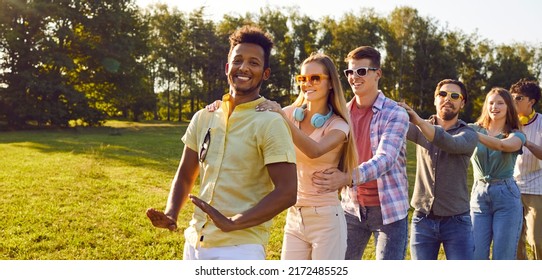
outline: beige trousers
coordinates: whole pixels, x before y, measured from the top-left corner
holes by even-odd
[[[344,213],[340,205],[335,206],[328,206],[312,207],[308,206],[300,207],[293,206],[288,209],[281,255],[281,259],[286,260],[344,260],[346,251],[347,231]]]
[[[528,243],[534,254],[534,259],[538,260],[542,260],[542,195],[538,195],[522,194],[522,200],[524,208],[524,220],[522,232],[518,245],[517,256],[518,260],[524,260],[528,259],[526,251],[526,242]]]

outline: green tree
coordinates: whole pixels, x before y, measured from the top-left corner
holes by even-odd
[[[330,17],[324,17],[320,25],[321,30],[320,37],[318,44],[319,48],[332,58],[340,72],[348,67],[344,60],[350,51],[360,46],[370,46],[379,49],[383,46],[384,42],[381,36],[381,23],[380,19],[376,14],[373,9],[367,9],[359,12],[359,16],[351,12],[347,13],[338,21],[336,21]],[[353,96],[346,79],[342,79],[344,89],[349,96]]]
[[[282,13],[281,10],[274,10],[267,7],[260,10],[258,21],[258,25],[267,32],[272,35],[274,43],[274,51],[272,51],[270,61],[270,66],[272,73],[270,77],[262,89],[261,94],[270,99],[275,100],[282,105],[289,104],[292,91],[292,82],[295,65],[295,56],[292,37],[288,26],[289,20],[288,16]]]
[[[422,111],[429,112],[434,112],[434,108],[433,104],[434,98],[434,88],[439,81],[445,78],[457,78],[457,72],[456,59],[450,56],[450,52],[445,46],[443,33],[438,30],[438,26],[429,19],[420,19],[413,27],[413,33],[415,40],[413,47],[414,51],[413,65],[411,75],[412,75],[413,87],[412,97],[417,97],[418,104]]]
[[[417,10],[407,7],[395,8],[390,15],[384,29],[383,36],[386,40],[386,58],[384,63],[385,75],[389,77],[382,80],[382,88],[394,99],[399,100],[406,99],[420,113],[425,116],[434,112],[433,101],[434,88],[439,81],[446,78],[458,78],[456,59],[451,55],[454,47],[446,42],[446,33],[440,30],[436,22],[429,18],[419,17]]]
[[[379,87],[394,100],[407,99],[423,116],[433,113],[433,91],[437,82],[446,78],[460,79],[468,86],[470,101],[461,117],[471,122],[478,116],[486,92],[496,85],[506,88],[521,78],[541,79],[542,69],[542,47],[519,43],[497,46],[478,35],[448,30],[435,19],[423,17],[412,7],[398,7],[385,17],[378,16],[372,8],[346,13],[336,20],[329,15],[317,20],[298,12],[299,7],[266,8],[243,15],[225,15],[219,22],[208,18],[204,6],[186,13],[159,3],[142,12],[131,0],[78,1],[70,0],[0,0],[0,121],[7,121],[10,126],[21,126],[28,123],[43,125],[67,126],[75,121],[79,124],[98,125],[108,116],[134,119],[149,118],[183,121],[190,118],[194,112],[223,95],[229,89],[224,73],[229,47],[229,35],[244,24],[257,25],[272,35],[275,44],[270,63],[272,74],[262,89],[262,94],[284,105],[291,104],[298,92],[293,78],[299,71],[300,63],[314,51],[324,52],[334,60],[340,72],[347,67],[344,59],[351,50],[364,44],[381,50],[383,74]],[[344,77],[342,81],[348,97],[352,95]]]
[[[488,71],[491,73],[487,82],[486,91],[488,91],[494,87],[501,87],[509,89],[511,85],[519,80],[519,79],[524,78],[534,79],[535,78],[534,74],[529,69],[533,62],[534,56],[534,51],[524,46],[517,44],[512,45],[503,45],[499,46],[494,49],[494,58],[488,66]]]
[[[2,9],[0,28],[2,35],[2,48],[5,55],[2,71],[3,80],[7,87],[0,92],[2,103],[1,107],[5,110],[8,125],[19,126],[29,122],[35,122],[39,125],[50,125],[67,126],[70,120],[79,119],[89,124],[98,124],[104,115],[90,107],[88,98],[77,89],[74,77],[79,69],[77,62],[80,56],[75,49],[79,42],[75,34],[76,28],[80,20],[77,3],[65,0],[51,1],[38,0],[15,3],[9,0],[0,2]]]
[[[318,28],[318,22],[311,18],[305,15],[301,16],[294,10],[289,10],[289,19],[291,27],[291,33],[292,43],[291,47],[293,52],[290,52],[290,55],[293,55],[293,62],[287,62],[287,67],[289,67],[290,79],[288,80],[290,89],[284,104],[281,105],[289,105],[297,98],[297,94],[301,94],[299,88],[294,81],[295,74],[299,74],[301,63],[313,53],[319,51],[317,46]],[[291,57],[287,59],[292,59]]]
[[[457,64],[458,79],[462,81],[465,85],[469,95],[469,99],[461,114],[460,118],[471,123],[475,121],[483,104],[485,94],[483,90],[487,81],[487,72],[486,61],[491,51],[490,43],[486,40],[482,40],[477,34],[465,34],[457,32],[449,32],[446,36],[446,40],[450,54],[456,60]]]
[[[160,3],[155,6],[151,7],[150,14],[151,35],[149,43],[152,45],[151,53],[156,75],[154,78],[156,86],[162,90],[161,107],[165,107],[166,111],[166,115],[165,119],[168,121],[172,120],[172,113],[174,104],[172,96],[176,90],[178,95],[177,100],[181,100],[180,95],[182,94],[183,74],[187,72],[186,62],[187,58],[187,49],[183,47],[184,41],[182,33],[187,27],[187,20],[184,14],[177,9],[171,9],[166,5]]]
[[[205,92],[203,70],[206,66],[208,60],[206,59],[212,39],[209,38],[209,34],[214,32],[214,23],[204,20],[204,7],[201,7],[191,12],[188,17],[187,27],[182,33],[184,44],[187,49],[187,59],[185,63],[187,76],[185,80],[187,84],[187,96],[190,102],[189,105],[189,112],[193,113],[194,112],[201,108],[202,104],[207,104],[205,96],[207,93]]]
[[[105,0],[103,1],[89,1],[85,4],[83,25],[87,33],[84,50],[88,57],[88,61],[92,74],[90,82],[97,84],[105,84],[110,85],[102,89],[104,106],[110,116],[130,117],[136,121],[144,111],[154,111],[155,96],[149,90],[147,72],[140,63],[148,52],[146,41],[148,34],[147,28],[142,25],[144,19],[132,0]]]

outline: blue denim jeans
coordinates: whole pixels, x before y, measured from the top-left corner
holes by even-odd
[[[489,259],[491,242],[493,241],[493,246],[492,259],[497,260],[509,260],[516,259],[517,246],[520,236],[523,220],[523,211],[520,192],[514,180],[511,178],[507,179],[488,182],[480,181],[475,181],[471,194],[471,199],[470,203],[475,247],[474,255],[475,259]]]
[[[372,234],[374,233],[374,237],[376,250],[376,260],[402,260],[405,258],[408,235],[408,217],[387,225],[383,225],[381,210],[379,206],[375,207],[360,207],[361,222],[356,216],[346,213],[345,214],[347,225],[347,241],[346,260],[360,260],[369,241]]]
[[[411,258],[414,260],[436,260],[442,243],[447,260],[472,260],[474,251],[474,243],[472,231],[472,224],[469,212],[462,214],[441,218],[431,218],[424,214],[415,212],[412,217],[410,238]]]

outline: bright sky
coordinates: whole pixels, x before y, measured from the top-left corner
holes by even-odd
[[[465,33],[469,34],[476,31],[481,37],[491,40],[497,44],[509,44],[515,42],[536,44],[538,46],[542,45],[542,0],[516,0],[512,1],[494,0],[450,0],[446,1],[436,0],[298,0],[264,0],[258,1],[224,0],[135,0],[139,6],[145,7],[149,4],[159,2],[174,6],[183,11],[190,12],[202,6],[206,6],[206,12],[207,18],[221,20],[224,13],[235,15],[243,15],[248,11],[257,13],[261,7],[269,6],[273,8],[292,6],[300,6],[299,12],[317,20],[326,14],[338,19],[347,11],[359,12],[364,8],[372,8],[382,16],[387,16],[395,7],[408,6],[417,9],[419,14],[424,17],[428,16],[439,21],[439,26],[443,27],[447,25],[450,30],[461,30]]]

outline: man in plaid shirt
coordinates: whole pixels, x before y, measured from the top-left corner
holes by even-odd
[[[336,169],[330,169],[314,173],[313,183],[322,188],[322,192],[335,191],[341,188],[342,206],[345,211],[348,233],[346,259],[361,259],[365,248],[373,233],[376,241],[376,259],[405,259],[408,234],[408,185],[406,169],[406,135],[409,125],[408,113],[394,101],[386,97],[378,88],[378,82],[382,75],[380,64],[380,53],[372,47],[362,46],[351,51],[345,60],[349,68],[344,71],[355,96],[348,105],[357,146],[359,166],[352,174],[343,173]]]

